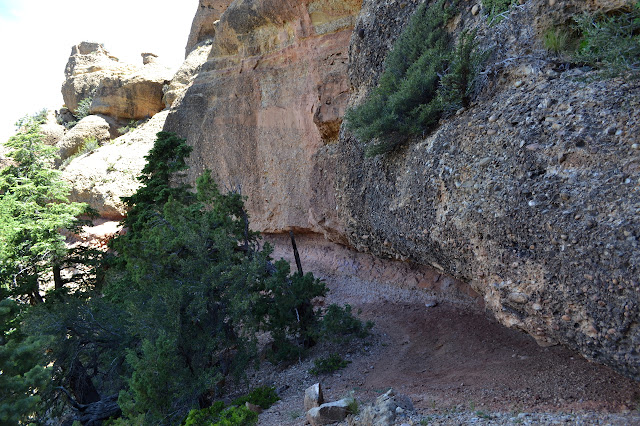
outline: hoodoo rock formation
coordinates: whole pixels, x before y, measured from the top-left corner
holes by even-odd
[[[359,105],[380,76],[386,54],[419,2],[415,0],[291,1],[250,0],[233,2],[221,13],[225,2],[200,1],[187,51],[206,37],[213,37],[210,54],[182,97],[176,97],[164,129],[178,133],[192,145],[190,180],[209,167],[223,187],[242,189],[255,229],[272,234],[292,229],[321,234],[364,252],[429,265],[464,280],[483,295],[486,305],[503,324],[526,331],[544,346],[559,342],[630,377],[640,380],[639,255],[640,220],[639,211],[640,159],[637,110],[640,103],[640,83],[616,78],[592,78],[592,70],[566,67],[542,47],[541,33],[552,25],[563,24],[584,11],[612,11],[630,3],[620,0],[565,1],[529,0],[513,8],[506,19],[489,27],[483,13],[472,13],[472,3],[460,2],[461,15],[452,20],[449,30],[456,35],[463,28],[477,28],[481,47],[492,52],[481,76],[483,87],[470,108],[442,121],[436,131],[387,156],[365,160],[362,144],[340,125],[347,103]]]
[[[101,44],[96,43],[82,42],[72,48],[72,52],[65,70],[65,81],[62,88],[63,97],[66,107],[75,112],[83,99],[92,98],[90,113],[107,115],[116,119],[137,120],[150,117],[164,109],[163,88],[173,76],[169,69],[159,64],[154,60],[149,60],[150,54],[143,56],[145,66],[136,66],[122,63],[107,52]]]

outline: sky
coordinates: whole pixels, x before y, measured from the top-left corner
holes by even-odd
[[[64,80],[64,69],[73,45],[86,41],[102,43],[109,52],[123,62],[142,65],[141,52],[152,52],[159,56],[158,61],[175,69],[182,63],[190,27],[198,5],[198,0],[88,0],[63,2],[52,0],[0,0],[0,142],[5,142],[15,131],[14,123],[24,115],[34,113],[44,108],[59,109],[63,104],[60,88]]]

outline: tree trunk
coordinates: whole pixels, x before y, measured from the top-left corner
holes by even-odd
[[[64,284],[62,280],[60,266],[56,264],[57,265],[53,265],[53,269],[54,287],[57,290],[62,289],[62,288]]]

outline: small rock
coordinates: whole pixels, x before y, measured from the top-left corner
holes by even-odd
[[[307,421],[313,426],[324,425],[339,422],[345,419],[348,413],[349,399],[343,399],[335,402],[327,403],[311,409],[307,412]]]
[[[522,80],[519,80],[514,83],[514,87],[518,88],[522,86],[524,84]]]
[[[488,121],[492,123],[497,121],[498,117],[495,115],[493,115],[489,117]]]
[[[498,132],[494,129],[490,129],[487,131],[487,135],[491,136],[496,134]]]
[[[640,149],[640,145],[638,144],[632,144],[631,147],[632,149],[636,150]]]
[[[481,7],[477,4],[473,6],[471,10],[472,15],[476,16],[479,12],[480,8]]]
[[[508,295],[508,300],[514,303],[523,304],[527,302],[528,301],[528,297],[526,294],[518,292],[513,292]]]
[[[482,167],[490,163],[492,159],[491,157],[486,157],[482,159],[477,163],[478,167]]]
[[[306,412],[315,407],[318,407],[324,403],[323,395],[322,390],[320,383],[316,383],[305,390],[304,405]]]
[[[556,0],[549,0],[548,2],[549,6],[554,6],[556,4]]]
[[[429,301],[431,302],[426,302],[425,305],[426,308],[432,308],[437,306],[438,305],[437,301]]]
[[[263,409],[259,406],[251,403],[247,401],[245,404],[246,408],[251,411],[255,413],[260,414],[263,412]]]

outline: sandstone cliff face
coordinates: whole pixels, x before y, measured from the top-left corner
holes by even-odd
[[[347,67],[347,49],[355,17],[360,7],[360,0],[342,1],[294,1],[253,0],[232,3],[215,25],[215,36],[208,60],[180,102],[174,103],[165,128],[186,137],[194,149],[191,159],[190,180],[206,168],[213,169],[223,187],[239,187],[249,198],[247,203],[253,226],[265,232],[275,232],[292,228],[330,234],[339,239],[341,226],[336,221],[332,176],[319,153],[333,148],[348,98]]]
[[[562,19],[584,7],[597,7],[599,2],[561,2],[552,8],[548,2],[529,0],[496,28],[485,28],[468,13],[457,22],[478,25],[483,46],[497,46],[489,65],[485,89],[475,105],[446,121],[431,136],[383,158],[364,159],[362,144],[344,130],[336,155],[339,216],[351,244],[362,251],[429,264],[466,280],[483,295],[487,306],[503,324],[526,331],[543,344],[562,343],[629,376],[640,379],[639,275],[640,259],[637,239],[640,235],[639,205],[640,153],[638,147],[640,84],[619,79],[584,82],[581,69],[565,72],[541,48],[537,36],[549,15]],[[359,103],[380,74],[382,58],[392,38],[386,29],[397,27],[397,11],[392,2],[365,1],[357,28],[362,28],[366,37],[352,37],[350,76],[354,89],[352,102]]]

